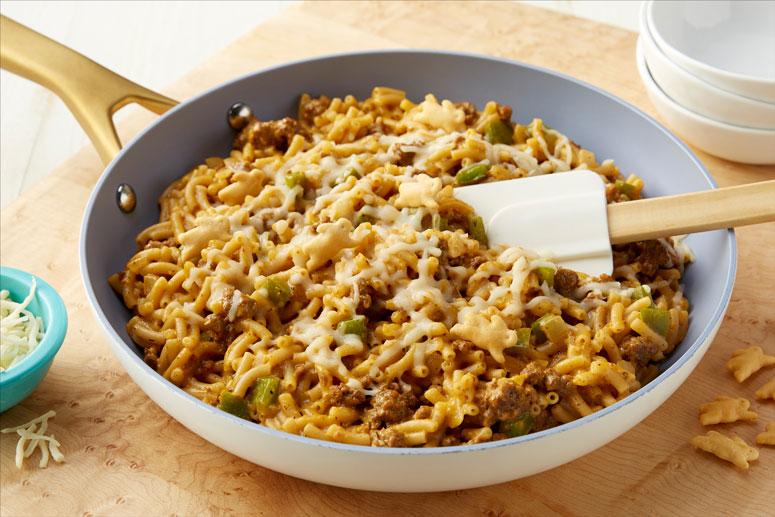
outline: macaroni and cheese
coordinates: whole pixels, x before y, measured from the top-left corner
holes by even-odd
[[[689,307],[680,284],[686,255],[669,238],[614,247],[614,275],[595,278],[564,269],[524,248],[488,242],[485,225],[471,207],[455,198],[455,189],[469,184],[585,169],[597,172],[605,182],[609,203],[640,198],[644,182],[634,175],[625,178],[611,160],[602,160],[538,118],[526,125],[512,123],[512,108],[489,101],[481,111],[468,102],[438,101],[432,94],[415,104],[402,91],[378,86],[367,99],[301,96],[298,118],[251,122],[237,134],[230,156],[209,158],[167,188],[160,198],[160,220],[137,235],[138,251],[110,282],[133,314],[126,328],[143,351],[146,362],[166,379],[211,405],[270,427],[323,440],[374,446],[445,446],[497,440],[549,428],[588,415],[635,392],[658,373],[658,365],[686,335]]]

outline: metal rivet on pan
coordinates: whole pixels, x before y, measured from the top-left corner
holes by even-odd
[[[252,109],[245,103],[240,101],[233,104],[229,109],[227,115],[228,123],[232,129],[239,131],[248,124],[252,116]]]
[[[116,194],[116,201],[119,208],[123,213],[129,213],[133,212],[136,206],[137,199],[133,188],[128,183],[122,183],[117,187]]]

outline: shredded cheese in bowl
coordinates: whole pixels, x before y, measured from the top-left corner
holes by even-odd
[[[34,298],[36,289],[36,283],[34,277],[29,292],[25,299],[20,303],[13,301],[8,290],[0,290],[0,371],[4,371],[16,365],[32,352],[38,345],[43,337],[44,331],[42,319],[28,311],[27,307]]]

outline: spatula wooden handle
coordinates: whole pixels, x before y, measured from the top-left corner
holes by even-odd
[[[607,205],[610,242],[616,244],[747,225],[775,221],[775,180],[664,197],[646,199]]]

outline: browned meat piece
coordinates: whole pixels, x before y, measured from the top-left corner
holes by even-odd
[[[356,310],[358,314],[366,315],[370,321],[379,321],[388,320],[392,311],[386,308],[384,299],[386,295],[381,295],[380,292],[365,280],[361,280],[358,284],[359,292],[359,301]]]
[[[148,365],[155,370],[157,369],[158,361],[158,353],[159,351],[157,347],[152,346],[144,348],[144,362]]]
[[[579,278],[577,274],[569,269],[559,268],[556,272],[554,278],[554,289],[563,296],[568,298],[572,298],[573,294],[579,283]]]
[[[251,298],[241,293],[235,313],[234,318],[234,322],[247,318],[254,318],[258,310],[258,303]],[[223,303],[223,312],[228,315],[231,310],[231,308],[233,297],[229,296],[228,298],[224,298]]]
[[[199,363],[194,373],[195,378],[202,381],[206,381],[211,374],[222,374],[222,362],[218,362],[210,359],[208,359]]]
[[[462,255],[457,257],[451,257],[447,258],[447,264],[452,267],[464,266],[467,268],[471,268],[475,270],[482,264],[486,262],[487,258],[483,256]]]
[[[224,314],[209,314],[205,319],[202,328],[203,333],[207,339],[209,333],[213,341],[220,343],[230,343],[237,336],[238,332],[234,325],[228,322]]]
[[[628,264],[638,263],[640,267],[640,272],[647,276],[651,277],[655,275],[660,268],[669,268],[674,266],[678,261],[676,253],[668,246],[657,240],[648,240],[615,247],[613,254],[614,262],[615,267]]]
[[[225,318],[213,313],[208,315],[205,319],[202,325],[202,330],[213,333],[215,336],[219,336],[223,334],[225,330],[227,323]]]
[[[525,383],[532,385],[537,385],[543,383],[545,374],[545,370],[535,362],[531,360],[530,364],[529,362],[519,374],[525,376]]]
[[[234,143],[234,148],[241,149],[246,143],[250,142],[256,148],[260,149],[272,147],[281,150],[287,149],[289,144],[293,137],[298,131],[298,124],[296,120],[290,117],[286,117],[282,119],[263,122],[254,120],[245,127],[236,137]]]
[[[209,314],[205,319],[201,330],[211,335],[213,341],[223,344],[231,343],[241,332],[242,327],[241,322],[244,319],[252,319],[256,317],[258,310],[258,304],[253,299],[240,293],[238,304],[232,321],[229,321],[228,316],[231,310],[234,291],[233,288],[225,291],[221,299],[222,312]]]
[[[634,262],[635,256],[633,255],[631,256],[629,244],[625,249],[618,249],[614,247],[612,252],[613,258],[613,263],[615,268],[629,264]]]
[[[326,396],[325,401],[329,407],[334,406],[342,406],[354,408],[365,402],[365,395],[362,390],[354,389],[345,384],[341,384],[331,387]]]
[[[476,107],[472,103],[468,102],[461,102],[454,105],[463,110],[465,117],[464,122],[467,126],[471,126],[477,121],[478,117],[478,113]]]
[[[531,429],[531,432],[536,432],[553,427],[557,426],[559,424],[554,418],[549,411],[545,410],[539,413],[538,415],[534,415],[534,422]]]
[[[641,272],[649,276],[654,275],[660,267],[671,267],[673,262],[671,257],[664,246],[659,241],[653,240],[637,243],[640,247],[641,252],[638,258],[641,268]]]
[[[406,445],[405,439],[403,434],[390,428],[385,429],[380,429],[371,432],[371,445],[379,447],[405,447]]]
[[[371,399],[372,409],[367,412],[366,418],[371,428],[379,428],[383,423],[388,424],[399,422],[408,418],[412,415],[413,410],[418,404],[416,397],[411,392],[401,393],[395,389],[382,387],[377,392]]]
[[[377,293],[373,286],[364,280],[358,280],[358,286],[359,302],[356,311],[357,313],[362,314],[370,308],[377,297]]]
[[[576,389],[568,377],[557,374],[553,369],[550,368],[545,371],[545,378],[544,380],[546,389],[550,391],[555,391],[562,397],[574,392]]]
[[[512,115],[512,108],[507,105],[503,105],[497,104],[497,112],[500,119],[505,122],[510,122]]]
[[[318,98],[302,99],[299,109],[299,116],[301,121],[309,125],[314,125],[314,118],[322,114],[327,109],[330,104],[330,99],[324,95]]]
[[[647,365],[660,351],[659,346],[640,336],[630,336],[625,339],[620,346],[623,358],[630,361],[637,367],[641,367]]]
[[[449,256],[449,246],[447,240],[441,240],[439,246],[442,251],[442,261],[445,266],[454,267],[464,266],[467,268],[471,268],[475,270],[483,263],[487,262],[487,258],[483,255],[465,254],[454,257]]]
[[[522,387],[507,379],[495,379],[486,384],[483,397],[484,410],[482,414],[482,425],[489,426],[498,421],[513,419],[530,409],[535,400],[535,391],[530,387]]]
[[[401,166],[408,166],[413,164],[414,156],[415,158],[416,153],[411,151],[406,151],[400,148],[399,148],[398,152],[398,156],[396,160],[395,159],[395,164]]]

